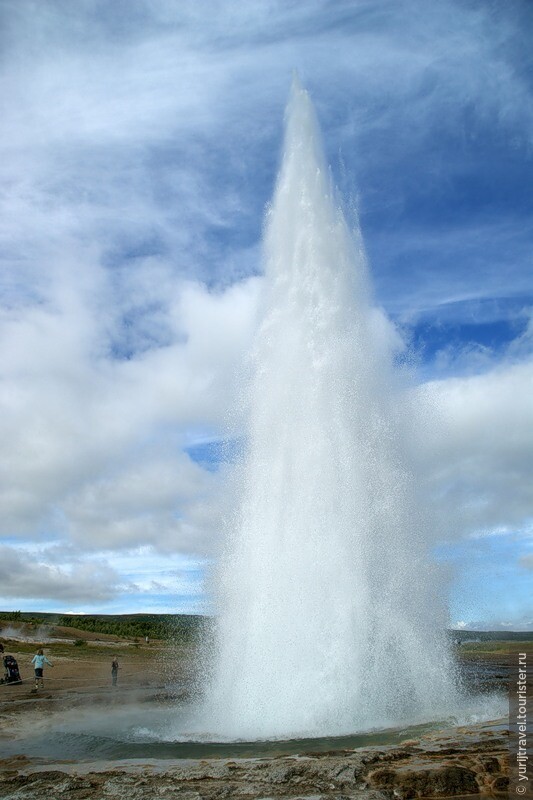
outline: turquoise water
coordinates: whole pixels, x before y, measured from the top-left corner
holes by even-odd
[[[86,732],[70,730],[70,724],[51,725],[37,732],[30,732],[22,738],[0,743],[0,756],[5,757],[23,754],[31,758],[79,761],[101,759],[110,760],[133,759],[198,759],[210,757],[228,758],[245,757],[254,758],[279,755],[323,753],[347,750],[374,745],[379,746],[397,744],[406,739],[417,738],[430,731],[439,729],[439,724],[424,725],[339,737],[246,742],[170,741],[155,738],[158,732],[134,726],[128,730],[113,730],[109,719],[102,718],[102,731],[96,732],[94,724],[88,724]]]

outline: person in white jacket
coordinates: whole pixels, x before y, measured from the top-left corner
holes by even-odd
[[[44,688],[44,684],[43,671],[45,663],[52,667],[53,665],[45,656],[42,649],[39,649],[36,655],[35,654],[31,662],[35,665],[35,687],[36,691],[39,687],[42,689]]]

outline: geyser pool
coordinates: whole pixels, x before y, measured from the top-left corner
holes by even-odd
[[[283,159],[265,229],[265,307],[253,355],[253,378],[249,390],[248,444],[240,479],[240,507],[229,525],[228,542],[220,570],[217,645],[200,717],[206,730],[217,736],[245,739],[338,735],[445,717],[457,704],[453,667],[444,633],[446,617],[437,574],[429,556],[428,522],[419,502],[406,447],[409,422],[400,383],[393,367],[392,326],[373,302],[360,230],[350,231],[334,192],[322,150],[316,118],[308,94],[295,81],[287,110]]]

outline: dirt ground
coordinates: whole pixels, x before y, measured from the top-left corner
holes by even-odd
[[[44,665],[44,688],[36,690],[32,658],[40,645],[32,643],[4,642],[5,651],[17,659],[22,683],[15,685],[0,684],[0,758],[6,751],[5,743],[21,738],[19,753],[25,754],[23,738],[32,727],[38,728],[52,718],[59,720],[78,708],[80,714],[87,710],[97,710],[104,714],[108,708],[143,703],[167,703],[182,695],[193,671],[194,653],[191,647],[172,645],[162,642],[138,643],[109,637],[103,641],[95,638],[80,646],[75,645],[73,639],[44,644],[43,651],[53,666]],[[115,654],[120,662],[117,686],[112,685],[111,664]]]
[[[178,673],[183,665],[179,653],[158,642],[136,645],[128,641],[89,641],[80,647],[68,642],[50,643],[43,646],[44,653],[53,665],[44,667],[44,692],[85,691],[99,690],[111,686],[111,662],[116,654],[119,662],[118,686],[125,687],[153,686],[167,682],[171,677],[173,669]],[[0,685],[0,708],[10,701],[33,698],[34,680],[34,670],[31,661],[39,645],[14,642],[4,644],[5,651],[17,659],[22,681],[21,685]]]

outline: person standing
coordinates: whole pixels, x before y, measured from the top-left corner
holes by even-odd
[[[43,672],[45,663],[53,668],[53,665],[47,658],[44,654],[42,649],[39,649],[36,655],[33,656],[32,663],[34,664],[35,674],[35,690],[38,690],[39,688],[44,689],[44,683]]]
[[[111,669],[112,681],[112,685],[115,686],[117,685],[118,673],[119,668],[118,657],[115,655],[113,658]]]

